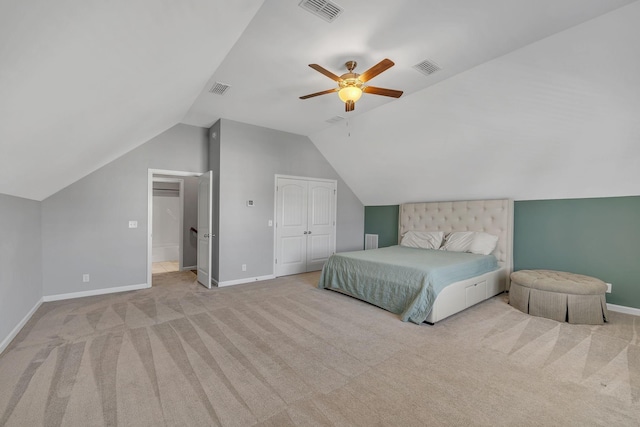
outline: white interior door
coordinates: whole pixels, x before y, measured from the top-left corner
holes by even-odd
[[[276,254],[275,275],[279,276],[295,274],[322,269],[325,262],[335,251],[336,181],[319,181],[308,179],[302,179],[278,177],[276,185]]]
[[[328,258],[334,253],[335,247],[335,210],[336,182],[314,181],[308,181],[308,214],[307,259],[307,267],[306,271],[312,271],[321,270]]]
[[[277,247],[276,260],[276,275],[280,276],[301,273],[306,271],[307,231],[307,183],[304,181],[291,179],[279,178],[277,182],[277,194],[276,201],[277,205],[276,230]]]
[[[210,171],[199,177],[198,190],[198,235],[197,258],[197,281],[207,288],[211,288],[212,281],[211,272],[211,263],[212,237],[211,233],[212,215],[212,201],[211,197],[212,179],[212,172]]]

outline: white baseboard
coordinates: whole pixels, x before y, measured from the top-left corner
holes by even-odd
[[[9,334],[8,336],[4,338],[0,344],[0,355],[4,351],[11,342],[17,335],[24,326],[30,319],[43,302],[43,298],[41,298],[27,314],[23,318],[15,327]]]
[[[274,279],[276,275],[272,275],[268,275],[249,278],[238,279],[234,280],[219,282],[214,281],[218,287],[222,287],[253,282]]]
[[[183,266],[181,270],[181,271],[190,270],[196,270],[197,268],[197,266],[193,265],[195,266]]]
[[[46,302],[70,299],[91,296],[130,291],[144,289],[152,287],[149,284],[145,283],[144,284],[140,284],[123,286],[110,288],[106,288],[100,289],[77,292],[44,296],[43,299]]]
[[[640,316],[640,309],[631,307],[623,306],[607,303],[607,308],[608,310],[627,314],[638,316]]]

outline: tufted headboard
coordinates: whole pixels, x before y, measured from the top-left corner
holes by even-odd
[[[513,244],[513,200],[507,199],[493,200],[410,203],[400,205],[399,220],[399,241],[402,237],[409,230],[422,231],[442,231],[446,233],[454,231],[481,231],[496,235],[500,238],[493,253],[496,257],[500,266],[506,269],[507,279],[513,268],[512,250]]]

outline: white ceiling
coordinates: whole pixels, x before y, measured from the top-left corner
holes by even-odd
[[[300,101],[299,96],[335,87],[333,81],[307,66],[316,63],[339,75],[345,73],[344,62],[355,58],[360,73],[385,58],[391,58],[397,65],[370,81],[371,85],[403,90],[407,96],[468,69],[631,2],[627,0],[424,0],[335,0],[345,11],[331,24],[298,6],[299,0],[265,2],[184,118],[183,123],[208,127],[221,117],[308,136],[330,126],[324,121],[335,116],[353,117],[388,103],[397,102],[392,98],[366,94],[357,102],[355,112],[347,114],[336,93]],[[444,69],[426,77],[411,67],[426,59],[434,61]],[[217,81],[233,86],[224,96],[211,94],[207,91]]]
[[[41,200],[179,122],[208,127],[220,117],[310,136],[316,144],[365,204],[390,202],[398,190],[390,187],[386,197],[376,197],[367,173],[357,176],[349,171],[361,170],[362,154],[379,145],[377,153],[386,157],[399,140],[432,133],[431,129],[407,123],[408,119],[422,123],[427,113],[433,125],[444,126],[433,119],[445,115],[451,127],[438,130],[445,139],[429,143],[429,154],[445,141],[454,141],[460,132],[487,129],[487,135],[522,131],[516,124],[505,129],[498,113],[514,114],[513,109],[499,110],[490,117],[470,115],[483,110],[483,104],[468,110],[454,108],[491,98],[490,85],[502,84],[504,92],[519,87],[512,73],[527,73],[526,58],[514,65],[501,56],[632,2],[628,0],[422,0],[387,1],[338,0],[345,12],[331,24],[298,7],[298,0],[193,0],[180,2],[73,0],[24,0],[0,4],[0,193]],[[335,93],[303,101],[298,96],[333,87],[334,82],[306,66],[315,62],[341,75],[345,60],[356,59],[360,73],[387,56],[397,65],[371,81],[373,85],[406,91],[401,100],[365,94],[348,116]],[[569,55],[584,49],[580,40],[574,40],[570,50],[554,50],[554,42],[548,43],[551,55],[539,54],[541,72],[547,79],[530,81],[560,92],[572,89],[554,84],[554,68]],[[343,139],[346,121],[332,126],[324,121],[337,115],[347,116],[351,126],[368,126],[361,139]],[[411,67],[425,58],[436,62],[444,69],[426,78]],[[216,80],[233,86],[224,96],[209,94],[208,89]],[[570,117],[580,113],[581,102],[568,104],[560,113]],[[568,65],[563,81],[570,83],[583,72]],[[605,64],[610,51],[603,45],[604,56],[584,65]],[[523,114],[547,114],[544,107],[553,102],[551,94],[545,105]],[[470,69],[493,59],[484,75]],[[467,128],[457,129],[453,118],[464,118]],[[331,146],[337,141],[354,143],[350,149]],[[458,155],[467,148],[460,146],[444,153]],[[524,142],[512,150],[536,150]],[[615,112],[632,116],[621,104]],[[393,186],[406,186],[407,180],[391,181]],[[463,182],[448,197],[462,192]],[[402,170],[407,179],[416,178]],[[599,37],[590,35],[593,44]]]
[[[637,42],[640,38],[640,3],[635,3],[525,47],[462,73],[427,89],[354,118],[311,136],[314,143],[366,206],[429,200],[462,200],[484,198],[551,199],[640,195],[640,59]]]
[[[127,1],[79,0],[21,0],[0,2],[0,193],[41,200],[134,148],[179,122],[261,5],[263,0],[200,0],[178,1],[136,0]]]

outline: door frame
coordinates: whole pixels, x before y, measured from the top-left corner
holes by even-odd
[[[278,191],[277,187],[279,178],[287,179],[291,179],[326,182],[335,184],[336,191],[334,207],[334,221],[336,221],[336,227],[334,227],[334,252],[337,241],[337,191],[338,183],[337,179],[321,178],[302,176],[298,176],[279,174],[275,174],[274,179],[274,193],[273,238],[273,257],[272,261],[273,265],[272,273],[273,277],[278,277],[276,274],[277,239],[277,214],[278,202],[277,204]]]
[[[212,240],[216,237],[213,233],[213,224],[212,217],[213,211],[212,206],[213,172],[210,170],[201,175],[198,179],[197,188],[197,259],[196,263],[197,277],[197,281],[207,289],[211,289],[213,284],[212,263]],[[201,251],[201,243],[206,241],[206,250]],[[206,262],[207,267],[205,272],[202,268]],[[207,257],[202,257],[203,252],[206,252]],[[204,215],[201,214],[204,207]],[[206,197],[206,204],[203,202]],[[203,191],[203,184],[205,187]]]
[[[147,232],[147,282],[149,286],[152,286],[152,253],[153,209],[153,187],[154,175],[164,175],[176,177],[198,177],[203,174],[200,172],[193,172],[157,169],[148,168],[148,187],[147,191],[148,205]],[[182,268],[182,241],[180,247],[180,265]],[[184,213],[184,203],[182,203],[182,207],[183,211],[181,215],[181,222],[183,221]],[[183,238],[183,223],[180,232],[182,240]],[[183,197],[183,186],[182,184],[180,197]],[[159,177],[155,179],[161,179]]]

